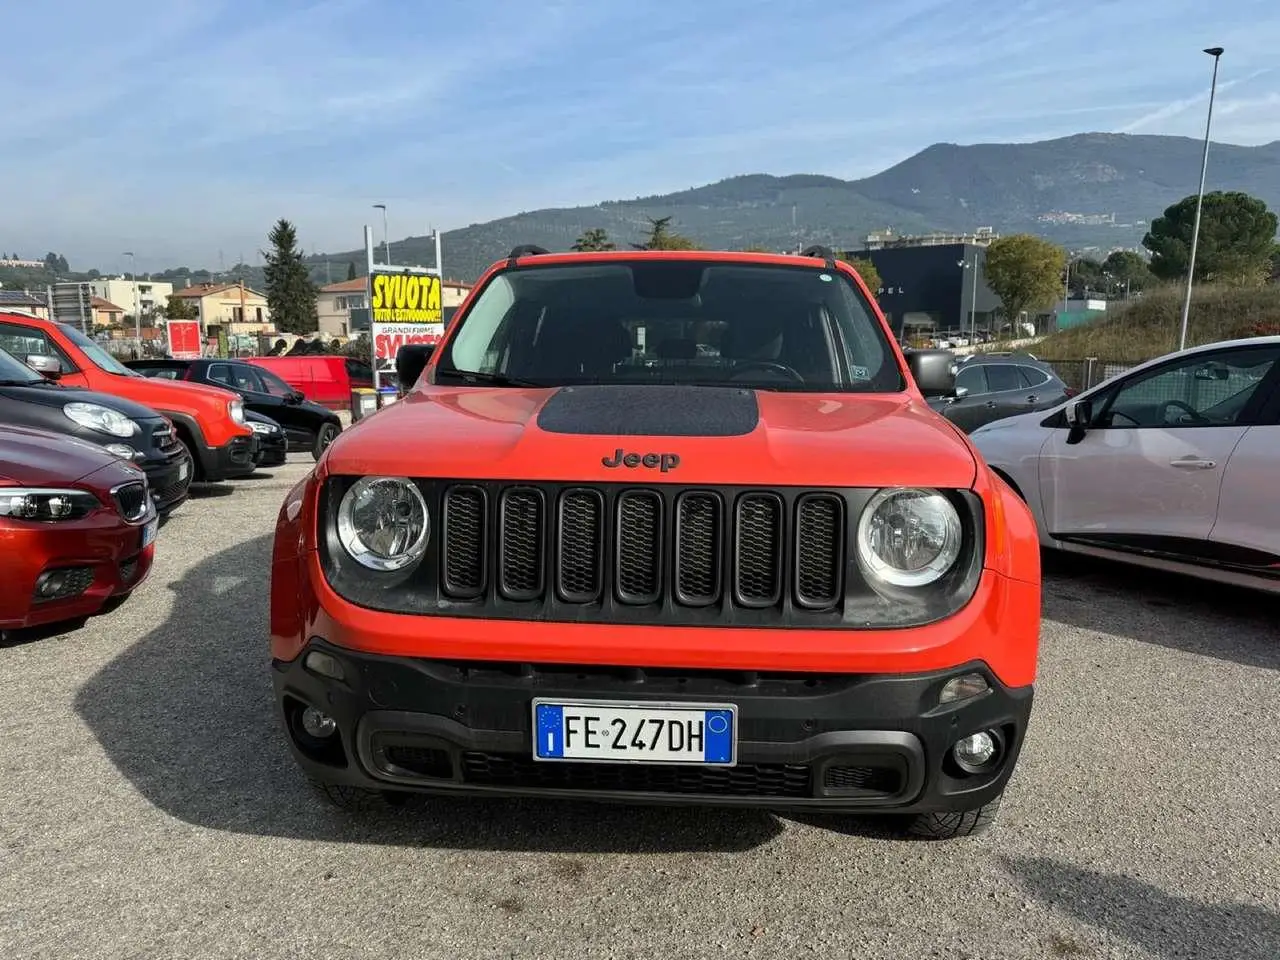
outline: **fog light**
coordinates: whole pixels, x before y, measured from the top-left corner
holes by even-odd
[[[57,596],[67,588],[69,579],[69,571],[63,570],[57,570],[42,574],[36,582],[36,594],[42,598],[52,598]]]
[[[304,667],[314,673],[336,680],[341,681],[345,679],[345,674],[341,663],[329,654],[316,650],[312,650],[305,656]]]
[[[969,673],[947,681],[941,691],[939,698],[939,704],[946,704],[970,699],[987,692],[990,688],[986,680],[980,673]]]
[[[957,742],[953,748],[954,754],[956,759],[962,767],[968,770],[975,770],[981,768],[990,762],[996,753],[996,743],[994,738],[989,732],[981,732],[964,738]]]
[[[307,734],[318,739],[326,738],[334,734],[337,728],[336,720],[313,707],[308,706],[303,710],[301,718],[302,727]]]

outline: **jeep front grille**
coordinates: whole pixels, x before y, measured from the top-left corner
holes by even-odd
[[[695,608],[724,604],[753,609],[778,607],[785,599],[806,610],[833,610],[842,599],[846,513],[842,499],[834,493],[807,494],[790,505],[771,491],[723,492],[665,487],[642,488],[497,486],[454,484],[443,492],[440,585],[443,595],[460,601],[486,598],[489,563],[499,599],[524,603],[552,598],[559,604],[584,605],[606,601],[629,608],[668,606]]]

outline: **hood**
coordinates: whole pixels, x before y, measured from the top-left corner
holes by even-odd
[[[74,482],[109,465],[122,463],[119,459],[105,451],[103,447],[61,434],[15,426],[0,426],[0,479],[19,485],[47,486]]]
[[[225,409],[227,401],[240,398],[238,394],[221,388],[202,384],[139,376],[119,378],[128,382],[121,388],[127,390],[130,399],[149,407],[187,411],[206,409],[213,403]]]
[[[156,419],[160,416],[155,410],[136,402],[114,395],[72,387],[62,387],[51,384],[46,386],[37,384],[33,386],[10,386],[0,387],[0,397],[16,402],[29,403],[56,408],[60,408],[72,402],[92,403],[114,410],[135,421]]]
[[[805,394],[718,387],[616,385],[541,388],[537,389],[426,387],[356,423],[339,436],[326,457],[329,472],[501,479],[789,486],[914,486],[971,487],[977,468],[970,447],[955,428],[912,395]]]

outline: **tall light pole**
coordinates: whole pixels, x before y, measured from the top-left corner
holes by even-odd
[[[1216,79],[1220,57],[1225,50],[1221,47],[1206,48],[1203,52],[1213,57],[1213,67],[1199,186],[1187,274],[1187,283],[1181,319],[1179,342],[1179,350],[1186,349],[1186,343],[1193,282],[1204,191],[1206,178],[1213,104],[1216,90]]]
[[[386,265],[390,266],[392,263],[389,244],[389,235],[387,227],[387,206],[383,203],[373,204],[374,209],[381,209],[382,213],[384,230],[384,245],[386,260]]]
[[[128,251],[122,254],[131,259],[131,272],[133,285],[135,324],[135,335],[138,342],[138,351],[140,357],[142,352],[141,335],[140,312],[140,301],[136,268],[136,258],[134,252]]]
[[[971,292],[970,327],[970,342],[972,346],[976,341],[976,298],[979,266],[977,253],[975,249],[972,261],[962,259],[956,262],[963,269],[973,269]],[[963,335],[963,324],[961,324],[961,332]]]

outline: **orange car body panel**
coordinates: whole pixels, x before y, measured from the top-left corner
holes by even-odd
[[[252,436],[251,429],[232,420],[227,409],[228,402],[239,397],[234,393],[211,386],[137,376],[122,376],[101,369],[88,358],[80,347],[66,336],[54,322],[26,316],[0,313],[0,322],[25,327],[53,343],[78,369],[61,377],[59,382],[67,386],[85,388],[125,398],[149,407],[167,415],[178,414],[193,418],[199,425],[206,443],[212,447],[220,447],[237,437]]]
[[[536,425],[538,411],[555,390],[433,385],[430,365],[407,399],[355,424],[327,453],[312,474],[289,493],[279,515],[272,565],[271,644],[273,659],[292,661],[313,635],[354,650],[398,656],[620,665],[864,673],[912,673],[983,660],[1007,686],[1029,686],[1036,676],[1041,596],[1038,540],[1030,511],[986,466],[966,437],[927,407],[896,346],[893,353],[909,386],[894,394],[758,392],[759,424],[749,435],[734,437],[607,438],[544,433]],[[349,603],[330,588],[321,569],[316,542],[317,495],[329,474],[613,482],[833,487],[927,486],[973,489],[985,507],[986,557],[978,590],[959,612],[929,625],[895,629],[821,630],[621,625],[608,623],[515,622],[378,612]],[[653,467],[608,468],[601,462],[620,446],[630,453],[678,453],[679,469],[665,474]],[[813,265],[801,257],[701,252],[648,254],[667,259]],[[539,255],[538,264],[636,259],[641,253]],[[445,334],[447,343],[492,274],[504,264],[496,264],[475,287]],[[843,263],[836,265],[876,304],[857,273]],[[893,344],[882,314],[875,315]]]

